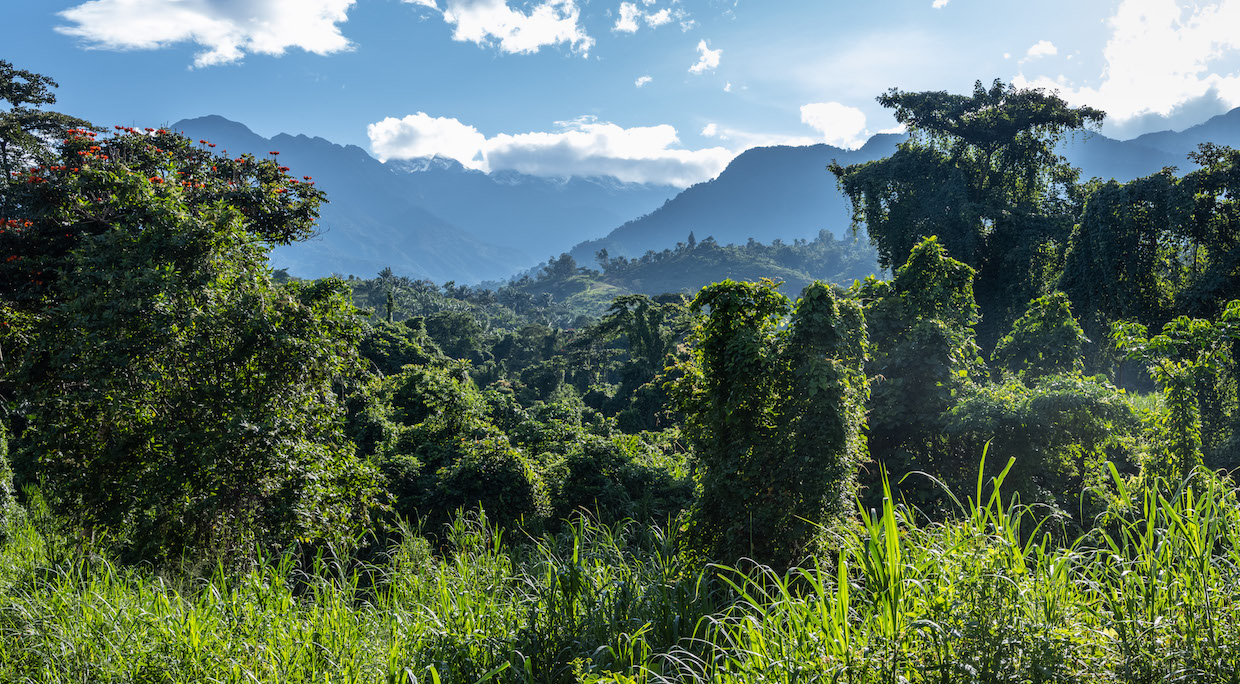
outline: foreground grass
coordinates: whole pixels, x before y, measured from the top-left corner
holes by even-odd
[[[1240,681],[1240,513],[1231,484],[1204,478],[1178,491],[1121,491],[1112,517],[1065,549],[1052,543],[1028,508],[1009,506],[979,485],[955,522],[930,525],[888,500],[883,510],[868,512],[828,558],[782,575],[756,567],[684,567],[673,540],[656,530],[630,524],[608,527],[580,520],[560,535],[512,545],[477,517],[460,517],[447,535],[448,551],[432,555],[426,542],[412,536],[376,564],[319,559],[299,568],[291,556],[258,562],[246,571],[217,571],[193,582],[116,564],[64,546],[27,524],[0,554],[0,682],[642,682],[691,680],[729,682],[1087,682]]]

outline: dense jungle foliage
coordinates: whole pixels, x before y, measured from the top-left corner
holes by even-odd
[[[730,246],[695,240],[633,261],[600,255],[594,272],[561,255],[535,274],[492,289],[414,280],[397,274],[301,281],[268,268],[269,249],[311,236],[324,191],[269,156],[235,156],[161,128],[101,128],[43,108],[55,103],[52,80],[0,61],[0,166],[0,544],[0,679],[7,681],[584,681],[1238,681],[1240,644],[1240,511],[1229,472],[1240,464],[1237,395],[1240,152],[1205,144],[1184,176],[1171,169],[1127,184],[1079,179],[1054,144],[1104,116],[1043,91],[978,83],[971,95],[890,91],[879,98],[912,133],[890,159],[831,170],[890,278],[866,276],[873,251],[825,233],[812,243]],[[721,263],[746,275],[696,288]]]

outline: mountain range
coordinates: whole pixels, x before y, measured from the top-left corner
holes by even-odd
[[[905,137],[897,134],[877,134],[858,150],[847,150],[826,145],[757,147],[738,155],[718,177],[682,190],[666,185],[626,183],[608,177],[551,179],[510,172],[482,173],[445,158],[381,162],[359,147],[337,145],[321,138],[281,134],[268,139],[217,115],[179,121],[172,126],[193,138],[208,139],[232,153],[281,151],[280,159],[298,174],[312,175],[331,201],[322,210],[320,235],[307,242],[276,249],[272,264],[304,278],[336,273],[370,276],[386,267],[409,277],[468,283],[506,278],[565,251],[587,264],[604,248],[611,257],[634,257],[676,246],[693,232],[698,240],[713,236],[719,244],[814,239],[822,229],[844,236],[850,227],[849,207],[826,168],[833,159],[847,165],[888,156]],[[1239,108],[1182,131],[1163,131],[1120,142],[1097,133],[1078,133],[1061,143],[1061,152],[1082,171],[1082,176],[1124,181],[1150,174],[1166,166],[1191,167],[1186,155],[1204,141],[1240,147],[1240,112]]]
[[[265,139],[243,125],[216,115],[178,121],[170,127],[194,139],[208,140],[230,154],[251,153],[261,157],[274,150],[295,175],[310,175],[327,194],[328,203],[321,208],[320,234],[306,242],[275,248],[271,263],[300,277],[318,277],[334,273],[370,276],[387,267],[402,275],[442,282],[453,280],[466,283],[503,278],[561,253],[577,242],[599,236],[628,218],[651,210],[678,192],[671,186],[624,183],[611,178],[550,179],[510,172],[487,174],[468,169],[453,160],[438,158],[382,163],[359,147],[337,145],[322,138],[281,134]]]

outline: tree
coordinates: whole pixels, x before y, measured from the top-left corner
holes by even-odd
[[[966,390],[949,412],[943,427],[955,462],[972,465],[970,472],[958,473],[950,484],[957,491],[970,491],[977,478],[977,463],[983,453],[1001,456],[987,459],[985,477],[996,475],[1008,459],[1014,459],[1004,481],[1004,492],[1019,495],[1022,504],[1050,504],[1086,525],[1102,505],[1102,500],[1076,498],[1087,492],[1103,492],[1111,479],[1106,465],[1109,461],[1122,470],[1130,470],[1142,445],[1142,426],[1125,393],[1099,377],[1072,375],[1043,375],[1033,386],[1011,379],[1006,382],[974,386]]]
[[[1136,320],[1148,326],[1170,318],[1181,273],[1178,254],[1180,250],[1171,228],[1183,223],[1189,208],[1188,199],[1169,168],[1158,173],[1123,184],[1113,181],[1094,185],[1089,191],[1079,223],[1071,236],[1059,285],[1068,294],[1078,311],[1085,312],[1086,334],[1099,338],[1109,333],[1111,322],[1122,319]]]
[[[940,91],[908,93],[893,89],[877,98],[909,130],[910,137],[890,158],[846,167],[834,163],[829,167],[852,204],[854,225],[865,225],[885,268],[897,269],[922,238],[936,234],[950,253],[978,272],[978,300],[986,327],[982,339],[992,343],[1029,300],[1047,293],[1069,231],[1079,210],[1078,172],[1053,150],[1064,133],[1100,124],[1105,114],[1089,107],[1073,108],[1056,95],[1040,89],[1019,89],[997,80],[988,89],[978,80],[971,95],[955,95]]]
[[[1208,439],[1222,432],[1217,397],[1212,395],[1228,365],[1233,365],[1232,350],[1236,340],[1240,339],[1240,299],[1228,303],[1216,322],[1180,316],[1163,326],[1160,334],[1150,335],[1145,325],[1132,322],[1117,322],[1112,333],[1118,348],[1127,353],[1129,358],[1147,363],[1150,373],[1163,390],[1166,412],[1159,421],[1164,447],[1145,468],[1149,474],[1174,481],[1187,477],[1193,469],[1203,464],[1203,412],[1213,418],[1204,430]]]
[[[949,453],[943,432],[947,415],[962,394],[987,376],[973,330],[979,316],[973,295],[974,269],[952,258],[933,235],[918,243],[890,282],[870,278],[850,289],[850,296],[862,304],[871,342],[871,356],[866,373],[873,378],[869,414],[869,447],[874,459],[894,476],[893,488],[904,474],[920,470],[951,480],[975,467],[977,453],[958,463]]]
[[[791,312],[791,303],[772,282],[742,283],[728,280],[704,288],[691,305],[704,315],[694,333],[691,357],[681,365],[673,390],[700,463],[700,493],[689,515],[689,536],[696,549],[723,563],[746,557],[784,568],[801,560],[820,525],[841,513],[854,492],[855,470],[866,454],[861,432],[867,386],[862,368],[866,345],[864,320],[856,303],[837,300],[827,284],[811,284]]]
[[[292,179],[275,160],[217,158],[204,140],[199,145],[167,131],[125,129],[102,141],[91,131],[75,130],[54,163],[27,172],[6,193],[23,212],[23,228],[0,234],[0,294],[12,303],[11,312],[33,318],[30,337],[9,377],[19,411],[14,464],[25,481],[43,480],[52,503],[90,528],[122,536],[132,557],[167,559],[194,549],[234,554],[315,539],[342,539],[366,518],[376,493],[371,474],[342,433],[344,394],[358,371],[359,323],[345,284],[335,279],[275,286],[266,259],[269,248],[311,234],[323,194],[311,185]]]
[[[0,100],[7,104],[7,109],[0,112],[0,169],[3,173],[2,183],[8,183],[19,169],[32,164],[45,164],[53,158],[55,150],[70,129],[92,127],[87,121],[56,112],[42,111],[40,107],[55,103],[56,99],[52,90],[58,86],[51,78],[29,71],[17,69],[8,61],[0,60]],[[9,206],[7,194],[0,201],[0,218],[7,218],[13,207]]]
[[[1049,295],[1033,300],[1024,314],[1014,324],[1012,330],[999,341],[992,355],[992,362],[1032,383],[1047,375],[1079,373],[1083,371],[1083,348],[1088,339],[1072,314],[1067,296],[1061,292],[1054,292]]]

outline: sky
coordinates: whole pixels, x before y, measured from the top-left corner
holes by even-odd
[[[513,170],[544,176],[611,175],[626,181],[664,183],[682,187],[714,177],[742,150],[761,145],[826,143],[851,149],[896,123],[874,98],[890,88],[968,93],[976,80],[1055,89],[1071,104],[1096,106],[1109,113],[1102,132],[1123,139],[1154,130],[1181,129],[1240,105],[1240,0],[1194,2],[1171,0],[875,0],[871,2],[811,0],[2,0],[0,20],[5,29],[0,58],[58,81],[56,109],[105,125],[154,126],[214,113],[243,123],[261,135],[304,134],[362,147],[382,160],[441,155],[482,171]]]

